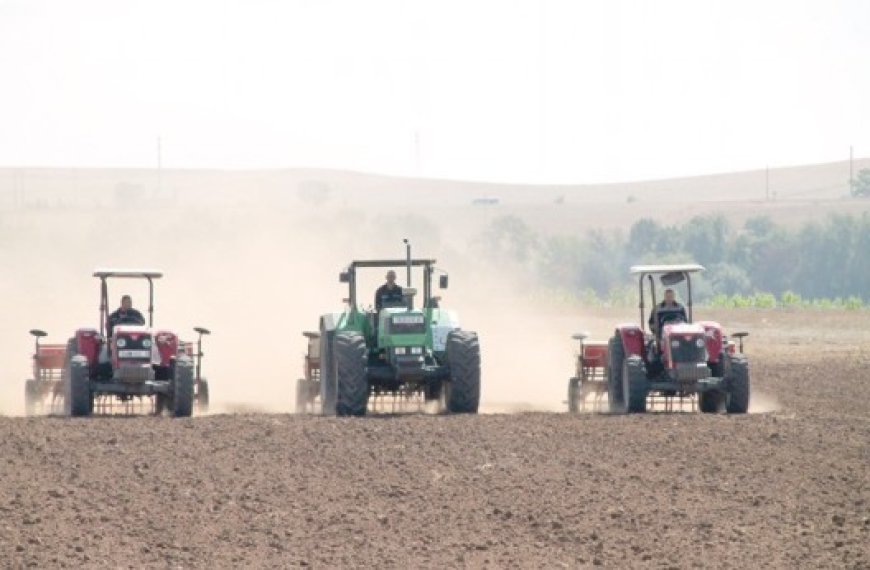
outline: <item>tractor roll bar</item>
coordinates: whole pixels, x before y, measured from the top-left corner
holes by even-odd
[[[428,307],[432,295],[431,276],[434,271],[433,266],[437,263],[437,259],[413,259],[407,258],[404,259],[352,261],[342,273],[342,282],[347,282],[349,289],[348,304],[352,307],[357,306],[356,283],[356,270],[360,268],[395,268],[405,266],[409,273],[408,281],[410,285],[410,272],[413,267],[424,267],[423,304]],[[406,242],[410,254],[410,244]]]
[[[149,289],[148,306],[148,326],[153,328],[154,302],[154,279],[161,278],[162,272],[153,271],[116,270],[96,270],[93,275],[101,280],[100,325],[100,335],[105,336],[109,316],[108,305],[108,287],[107,282],[109,278],[143,278],[147,280]]]

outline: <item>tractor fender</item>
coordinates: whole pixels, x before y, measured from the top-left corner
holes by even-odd
[[[697,323],[704,328],[706,345],[709,363],[713,364],[717,363],[721,360],[723,348],[723,338],[722,327],[718,322],[712,321],[701,321]]]
[[[431,313],[431,320],[430,318],[433,349],[434,352],[446,352],[447,340],[450,333],[457,330],[461,330],[461,326],[459,318],[456,312],[442,309],[433,309]]]
[[[338,329],[343,319],[344,313],[329,313],[321,316],[320,321],[320,332],[330,332]]]
[[[152,351],[153,355],[152,359],[153,363],[165,367],[169,367],[172,359],[178,356],[179,352],[179,340],[177,335],[170,331],[166,330],[159,330],[154,333],[153,338]]]
[[[643,331],[638,325],[632,324],[622,324],[617,326],[615,334],[621,339],[624,349],[626,358],[634,355],[645,358],[645,337]]]
[[[101,345],[101,340],[98,331],[92,328],[78,328],[75,333],[76,345],[76,354],[84,357],[89,366],[96,366],[98,362]]]

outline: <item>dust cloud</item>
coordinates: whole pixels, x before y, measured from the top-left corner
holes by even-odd
[[[775,412],[781,410],[782,407],[778,400],[773,396],[756,390],[752,390],[750,399],[749,414],[761,414]]]
[[[301,376],[305,342],[301,331],[317,329],[319,314],[341,309],[346,292],[337,274],[353,258],[403,258],[402,238],[411,238],[415,257],[434,257],[450,275],[450,288],[442,293],[442,306],[458,311],[463,327],[480,333],[483,355],[482,410],[561,410],[572,369],[574,317],[542,310],[533,303],[530,286],[502,273],[470,246],[490,218],[466,201],[452,206],[457,215],[445,215],[445,205],[435,192],[408,195],[399,187],[367,187],[364,181],[313,182],[306,178],[277,189],[273,183],[245,189],[230,175],[178,173],[164,177],[174,187],[171,200],[152,200],[154,193],[130,205],[119,199],[118,190],[80,190],[107,184],[105,180],[80,173],[75,177],[77,192],[69,192],[63,176],[43,184],[29,204],[5,205],[0,221],[1,261],[7,269],[0,290],[7,302],[6,325],[0,332],[0,352],[8,374],[0,386],[0,414],[23,414],[23,380],[30,376],[32,340],[26,331],[37,326],[49,332],[46,342],[63,343],[78,326],[98,326],[99,282],[90,275],[95,267],[154,268],[163,270],[165,277],[155,283],[155,326],[176,331],[186,340],[194,340],[193,326],[206,326],[214,333],[204,339],[203,373],[210,383],[213,413],[292,411],[295,380]],[[122,293],[131,293],[139,310],[147,308],[147,290],[141,282],[110,281],[110,303],[113,309]],[[359,294],[364,305],[383,276],[373,273],[364,278]],[[116,172],[115,177],[135,178],[135,173]],[[94,171],[111,179],[112,171]]]
[[[347,291],[337,276],[351,259],[404,257],[403,237],[412,240],[414,257],[437,258],[439,267],[450,274],[450,289],[441,292],[443,307],[458,311],[463,328],[480,333],[483,369],[481,412],[564,411],[568,379],[573,373],[576,344],[569,335],[582,330],[605,339],[617,320],[636,320],[634,311],[580,309],[543,300],[544,285],[524,275],[512,274],[483,248],[477,239],[500,210],[472,205],[480,185],[454,183],[448,188],[436,182],[415,181],[413,191],[406,189],[406,181],[332,172],[285,171],[268,173],[165,172],[162,191],[155,190],[152,171],[46,171],[29,175],[25,188],[19,175],[0,170],[0,262],[5,269],[0,291],[6,303],[5,326],[0,329],[0,351],[6,374],[0,385],[0,414],[23,414],[23,385],[30,375],[32,347],[31,328],[48,330],[47,342],[64,343],[77,326],[98,326],[98,281],[90,275],[95,267],[157,268],[166,274],[155,286],[155,326],[176,331],[186,340],[194,340],[193,326],[205,326],[214,332],[205,338],[203,371],[210,384],[213,413],[286,412],[293,410],[295,381],[300,377],[306,344],[302,331],[317,329],[320,314],[341,310]],[[147,290],[141,282],[110,282],[110,302],[114,308],[122,293],[131,293],[140,311],[147,307]],[[364,307],[383,276],[374,269],[363,274],[358,294]],[[776,409],[775,400],[753,393],[753,412]]]

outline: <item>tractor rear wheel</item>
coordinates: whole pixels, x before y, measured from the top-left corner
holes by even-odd
[[[568,405],[570,413],[577,413],[579,407],[580,381],[576,376],[569,379],[568,392]]]
[[[355,332],[343,332],[336,334],[334,344],[334,358],[337,381],[336,413],[340,416],[362,416],[366,414],[369,395],[369,387],[366,368],[367,360],[367,349],[364,336]]]
[[[36,413],[36,409],[40,401],[39,387],[36,380],[30,379],[25,381],[25,412],[28,417]]]
[[[468,331],[451,331],[447,338],[447,359],[450,371],[450,378],[446,396],[446,407],[448,413],[470,413],[474,414],[478,412],[480,397],[481,366],[480,347],[477,333]]]
[[[70,416],[74,417],[89,416],[93,410],[93,394],[90,387],[89,371],[87,363],[77,358],[75,358],[70,361],[65,395],[66,403]]]
[[[198,408],[198,413],[203,414],[207,414],[210,401],[210,399],[208,380],[202,379],[199,383],[198,391],[196,397]]]
[[[745,356],[739,355],[731,356],[730,365],[730,369],[728,372],[728,391],[726,407],[727,414],[744,414],[748,412],[750,397],[750,384],[749,365]]]
[[[320,371],[321,411],[322,415],[328,416],[335,415],[336,411],[336,393],[337,389],[333,358],[333,340],[335,336],[335,331],[321,331],[320,344],[320,357],[321,367]]]
[[[625,358],[625,352],[622,340],[617,334],[609,340],[608,347],[608,365],[606,371],[608,386],[608,391],[609,409],[611,413],[618,413],[624,411],[623,374],[623,369]]]
[[[173,417],[190,417],[192,414],[194,395],[193,365],[183,356],[184,361],[177,361],[174,370],[172,382],[172,396],[171,401]]]
[[[633,355],[625,360],[623,371],[623,385],[624,411],[627,413],[646,413],[646,408],[647,397],[649,390],[649,383],[644,366],[643,360],[639,356]]]

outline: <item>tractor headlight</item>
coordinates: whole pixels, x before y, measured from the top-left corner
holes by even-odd
[[[151,340],[146,338],[141,343],[143,348],[149,348],[152,346],[152,342]]]
[[[126,339],[122,338],[120,338],[116,340],[117,347],[121,348],[125,347],[127,343]]]
[[[695,343],[698,348],[704,348],[705,346],[705,342],[703,338],[698,338]]]
[[[397,355],[402,355],[407,354],[407,348],[405,347],[395,347],[393,352]]]
[[[415,346],[416,347],[411,347],[410,352],[413,355],[422,355],[423,353],[423,347]]]
[[[679,340],[673,339],[675,340],[671,340],[671,348],[672,348],[676,349],[680,347],[680,343]]]

